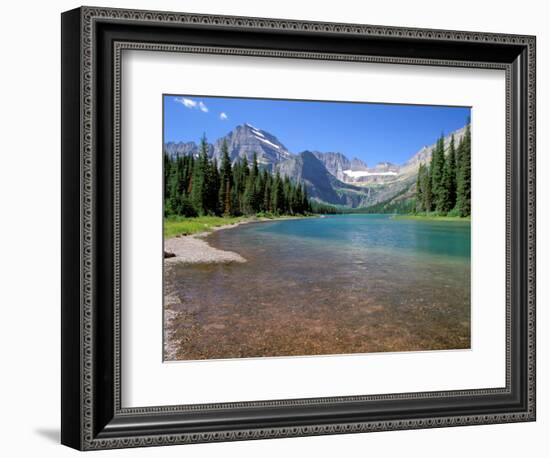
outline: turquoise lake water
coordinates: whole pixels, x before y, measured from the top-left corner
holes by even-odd
[[[247,264],[176,266],[166,278],[181,299],[182,325],[189,337],[179,354],[181,359],[221,358],[359,353],[369,352],[462,349],[470,347],[470,222],[395,219],[388,215],[337,215],[320,218],[284,220],[246,225],[213,233],[206,240],[217,248],[238,252],[248,260]]]

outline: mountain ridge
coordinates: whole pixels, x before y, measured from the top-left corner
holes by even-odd
[[[255,152],[260,166],[274,174],[277,170],[283,176],[287,176],[294,181],[304,183],[310,197],[318,202],[354,208],[365,207],[400,196],[409,195],[414,188],[419,165],[429,163],[435,143],[424,146],[402,164],[395,164],[386,161],[380,162],[373,167],[368,167],[367,163],[355,157],[350,160],[347,155],[341,152],[324,152],[307,150],[297,153],[291,152],[274,134],[244,122],[213,143],[207,143],[208,156],[221,163],[223,142],[227,143],[229,155],[233,163],[246,157],[251,163]],[[180,155],[192,155],[198,158],[199,146],[194,142],[168,142],[164,144],[164,153],[172,157]],[[445,151],[449,147],[451,136],[455,136],[456,143],[464,136],[465,126],[450,133],[444,137]]]

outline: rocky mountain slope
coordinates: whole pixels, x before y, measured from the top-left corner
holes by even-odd
[[[321,152],[315,151],[313,153],[317,159],[321,161],[327,170],[338,179],[345,182],[347,179],[346,171],[362,171],[368,169],[367,165],[362,161],[356,158],[349,160],[344,154],[337,152]]]
[[[282,143],[273,135],[263,130],[257,128],[249,124],[244,124],[238,126],[224,137],[218,139],[214,145],[213,152],[213,156],[219,161],[222,156],[222,147],[224,139],[227,143],[230,157],[233,162],[240,158],[246,157],[250,162],[256,152],[259,164],[273,171],[274,167],[283,161],[292,157],[292,155]]]

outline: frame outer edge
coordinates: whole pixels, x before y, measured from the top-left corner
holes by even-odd
[[[527,306],[528,312],[528,366],[527,370],[528,396],[528,412],[529,420],[536,421],[536,399],[537,395],[536,384],[536,36],[531,36],[527,44],[527,90],[528,102],[527,111],[528,137],[527,141],[528,171],[528,212],[527,216],[528,232],[528,286],[528,302]]]
[[[79,38],[81,65],[78,73],[81,85],[79,115],[79,137],[82,155],[80,175],[81,179],[82,226],[78,226],[82,233],[82,261],[79,265],[82,299],[78,319],[78,344],[80,359],[77,366],[79,393],[79,449],[118,448],[218,441],[255,439],[358,432],[424,428],[450,426],[527,421],[535,419],[535,350],[534,337],[535,315],[535,176],[535,40],[532,36],[390,27],[350,24],[318,23],[306,21],[222,16],[88,7],[82,7],[79,11]],[[528,119],[527,147],[528,163],[528,195],[526,199],[528,210],[528,241],[527,245],[528,259],[527,311],[528,345],[527,384],[528,406],[524,412],[504,413],[487,416],[480,415],[433,418],[418,418],[413,420],[321,425],[314,425],[310,427],[295,427],[246,430],[229,430],[218,433],[177,434],[164,434],[157,436],[125,437],[109,439],[95,439],[93,431],[93,330],[92,326],[93,296],[93,279],[92,275],[93,257],[93,208],[94,200],[93,177],[93,129],[94,96],[93,83],[94,23],[96,19],[149,24],[164,23],[245,29],[287,29],[311,33],[357,34],[367,36],[378,36],[424,40],[441,40],[465,42],[480,42],[508,45],[522,46],[528,50],[527,92],[528,104],[526,115]],[[64,146],[63,159],[67,156]],[[69,247],[64,240],[64,249]],[[64,221],[63,228],[68,229]]]
[[[62,177],[61,194],[61,256],[62,260],[61,277],[61,357],[61,443],[76,449],[82,450],[82,388],[81,384],[82,376],[81,365],[84,359],[82,354],[81,287],[81,181],[82,177],[81,170],[81,57],[82,48],[80,40],[81,15],[79,8],[62,13],[61,48],[61,112],[61,173]]]
[[[207,14],[151,10],[138,10],[119,8],[83,6],[82,10],[86,19],[105,19],[153,24],[158,23],[219,27],[227,27],[241,29],[272,30],[281,30],[311,33],[329,33],[359,35],[375,37],[390,37],[400,39],[443,40],[479,43],[493,43],[505,45],[527,45],[536,38],[531,35],[525,35],[470,31],[433,29],[365,24],[327,22],[279,18],[272,18]]]

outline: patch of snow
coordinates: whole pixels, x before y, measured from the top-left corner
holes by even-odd
[[[343,173],[348,176],[352,178],[358,178],[372,176],[396,176],[397,172],[392,171],[384,172],[376,172],[360,171],[344,170]]]
[[[252,125],[248,123],[245,123],[245,125],[246,125],[254,130],[259,130],[259,129]]]
[[[255,135],[263,138],[265,136],[260,132],[255,130],[254,129],[252,133]]]
[[[256,137],[259,140],[277,149],[279,149],[281,148],[277,145],[264,138]]]

